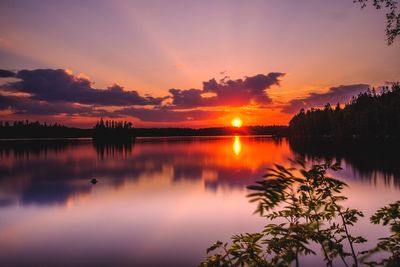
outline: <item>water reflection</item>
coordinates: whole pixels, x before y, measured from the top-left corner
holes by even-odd
[[[341,160],[345,168],[342,177],[351,184],[351,200],[356,208],[372,211],[398,197],[399,191],[398,183],[385,183],[385,174],[398,181],[399,173],[397,157],[390,158],[390,147],[383,150],[346,151],[337,145],[326,149],[321,145],[314,146],[289,140],[264,137],[233,137],[169,138],[138,138],[134,144],[97,144],[87,140],[60,142],[16,142],[0,143],[0,257],[7,266],[17,265],[14,260],[22,258],[18,266],[58,266],[60,262],[68,262],[67,266],[97,266],[101,265],[128,266],[158,266],[162,263],[166,266],[194,266],[204,258],[204,249],[212,242],[219,239],[226,240],[234,233],[260,231],[265,221],[252,215],[255,206],[246,201],[246,186],[259,179],[274,162],[287,166],[295,155],[314,159]],[[94,185],[89,182],[94,178],[99,182]]]
[[[228,188],[233,187],[243,188],[254,180],[261,176],[265,167],[276,161],[285,161],[289,156],[288,146],[277,148],[269,138],[247,138],[243,141],[237,137],[180,140],[176,139],[139,140],[137,144],[116,144],[92,143],[87,140],[61,143],[48,141],[38,144],[34,141],[14,142],[9,142],[0,147],[0,193],[0,201],[3,205],[18,202],[22,204],[58,204],[66,202],[70,196],[90,192],[92,185],[88,182],[95,177],[101,183],[106,183],[111,186],[117,187],[127,180],[133,181],[141,177],[157,173],[174,183],[186,180],[197,181],[203,181],[205,188],[215,190],[220,186]],[[265,156],[261,151],[279,151],[279,153],[273,153],[269,156]],[[242,152],[242,146],[247,147]]]
[[[240,138],[239,136],[235,136],[234,139],[233,146],[233,150],[234,154],[238,156],[240,153],[242,149],[241,142],[240,143]]]
[[[295,139],[289,139],[289,144],[296,156],[299,156],[307,160],[337,161],[342,163],[347,166],[347,169],[353,172],[352,176],[369,181],[375,181],[380,180],[387,184],[393,183],[395,186],[400,187],[400,159],[397,154],[400,148],[400,143],[392,142],[372,142],[327,140]]]
[[[144,175],[158,173],[170,178],[172,182],[187,180],[201,180],[206,188],[216,190],[219,186],[244,188],[248,184],[262,176],[265,169],[275,162],[284,162],[292,156],[290,149],[298,156],[308,159],[344,162],[353,171],[356,178],[371,180],[379,178],[387,182],[393,182],[398,186],[400,173],[399,162],[394,153],[399,150],[395,147],[376,146],[352,145],[343,146],[331,143],[313,143],[300,140],[279,141],[267,138],[235,137],[199,140],[195,138],[184,140],[172,139],[140,140],[136,149],[134,144],[115,144],[93,143],[87,140],[64,142],[27,142],[5,142],[0,147],[0,193],[0,206],[14,202],[10,200],[10,192],[14,193],[11,199],[20,199],[22,204],[36,203],[41,204],[63,203],[73,194],[90,192],[91,185],[86,182],[93,178],[105,179],[106,183],[115,186],[122,184],[125,179],[134,180]],[[4,197],[6,190],[8,198]]]
[[[133,147],[134,149],[135,140],[132,139],[130,142],[115,142],[93,141],[93,146],[95,149],[99,157],[103,159],[106,158],[112,158],[120,156],[128,156],[132,153]]]
[[[149,139],[138,140],[138,144],[116,144],[92,143],[88,140],[61,142],[36,142],[4,142],[0,147],[0,205],[8,205],[17,202],[21,204],[64,204],[70,196],[90,192],[92,185],[87,182],[94,178],[110,186],[117,187],[124,184],[125,180],[134,181],[141,177],[158,173],[173,183],[184,181],[202,181],[206,189],[216,191],[219,187],[228,188],[244,188],[253,181],[260,178],[267,167],[276,162],[288,164],[288,158],[300,156],[307,159],[332,160],[344,162],[349,170],[353,171],[352,177],[366,180],[381,179],[387,183],[393,182],[398,187],[400,173],[398,160],[394,155],[396,148],[389,149],[383,146],[371,147],[366,151],[366,146],[340,146],[336,144],[309,143],[302,140],[274,140],[269,138],[243,137],[236,136],[223,138],[159,139],[155,140]],[[292,155],[291,148],[296,154]]]
[[[53,140],[34,140],[36,141],[28,140],[0,140],[0,158],[2,159],[17,158],[23,160],[24,158],[28,159],[31,157],[39,157],[48,153],[54,153],[56,154],[61,153],[65,150],[70,147],[75,147],[92,141],[89,139],[57,139]]]

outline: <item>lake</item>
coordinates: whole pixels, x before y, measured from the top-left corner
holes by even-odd
[[[264,136],[238,136],[234,137],[203,137],[139,138],[132,145],[94,145],[91,140],[35,141],[2,141],[0,147],[0,266],[195,266],[206,257],[206,248],[216,240],[228,241],[232,234],[260,231],[267,221],[254,214],[255,203],[248,203],[246,186],[261,178],[274,163],[290,166],[290,158],[302,157],[314,161],[332,160],[341,162],[343,170],[333,174],[350,185],[344,192],[349,198],[345,205],[362,210],[367,217],[382,206],[400,199],[400,165],[397,148],[371,145],[339,145],[328,142],[324,144],[295,140],[275,139]],[[384,228],[370,225],[367,218],[350,231],[355,234],[362,234],[371,242],[358,248],[370,248],[378,237],[388,234]],[[305,258],[304,262],[311,263],[311,259]],[[96,184],[90,183],[93,178],[97,180]]]

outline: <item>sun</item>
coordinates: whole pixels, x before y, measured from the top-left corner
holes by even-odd
[[[241,119],[236,117],[237,118],[234,118],[231,122],[232,126],[238,128],[242,126],[242,121]]]

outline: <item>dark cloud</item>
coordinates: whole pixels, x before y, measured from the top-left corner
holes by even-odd
[[[172,106],[179,108],[187,108],[219,106],[241,106],[250,104],[253,102],[260,105],[270,104],[272,101],[267,93],[267,89],[274,85],[279,85],[279,78],[284,76],[284,73],[270,73],[266,75],[260,74],[243,79],[231,80],[224,79],[219,82],[213,79],[203,83],[203,89],[189,89],[185,90],[177,89],[170,89],[169,91],[172,96]],[[211,94],[211,96],[206,96],[207,92]]]
[[[11,109],[15,115],[43,115],[50,116],[63,114],[71,116],[73,115],[77,115],[85,117],[112,117],[116,118],[123,117],[135,117],[147,122],[170,122],[195,121],[213,118],[220,116],[224,112],[199,110],[181,111],[173,110],[166,108],[152,108],[152,109],[128,107],[113,111],[109,111],[104,109],[95,108],[91,106],[82,105],[68,102],[59,102],[53,103],[45,101],[32,99],[25,96],[1,95],[0,93],[0,110]]]
[[[23,70],[15,72],[8,70],[0,70],[0,78],[16,78],[17,80],[3,85],[2,90],[8,91],[7,95],[0,93],[0,110],[11,109],[15,114],[34,115],[56,115],[65,114],[71,116],[77,115],[88,117],[134,117],[147,122],[167,122],[196,121],[214,118],[224,115],[224,111],[209,111],[196,109],[202,107],[241,106],[252,104],[256,104],[260,106],[265,106],[273,102],[266,91],[274,85],[279,85],[280,79],[286,74],[277,72],[246,77],[242,79],[232,80],[226,77],[219,81],[212,79],[203,83],[202,89],[169,89],[170,97],[163,97],[141,96],[137,91],[127,91],[119,85],[114,85],[105,89],[99,89],[93,88],[93,83],[85,78],[79,77],[61,69],[37,69],[35,70]],[[292,100],[281,110],[286,113],[296,113],[302,108],[307,108],[323,106],[327,103],[346,103],[355,95],[368,89],[368,84],[356,84],[331,87],[327,93],[311,93],[306,97]],[[171,97],[173,103],[166,105],[162,105],[163,100]],[[112,112],[108,109],[112,106],[116,106],[120,108]],[[134,107],[133,106],[153,106],[145,108]]]
[[[75,104],[67,103],[51,103],[44,101],[39,101],[33,100],[27,97],[13,96],[8,96],[0,95],[0,110],[5,110],[11,108],[14,112],[14,114],[31,115],[57,115],[61,114],[74,115],[80,115],[91,114],[95,111],[91,107],[83,106]]]
[[[177,107],[184,108],[191,108],[195,107],[204,106],[205,104],[205,98],[202,97],[203,90],[197,89],[189,89],[185,90],[175,89],[170,89],[169,91],[172,96],[173,101],[172,102],[173,105]],[[214,97],[210,97],[206,99],[208,100],[216,98]]]
[[[118,115],[130,116],[138,118],[143,121],[150,122],[170,122],[191,121],[195,121],[216,118],[224,114],[224,112],[220,111],[209,111],[199,110],[179,111],[162,108],[149,109],[141,108],[125,108],[114,112]]]
[[[10,107],[14,105],[17,99],[15,97],[11,97],[0,95],[0,110],[4,110],[9,108]]]
[[[31,99],[50,101],[60,101],[84,104],[106,106],[119,106],[142,105],[160,105],[164,98],[156,98],[149,96],[142,97],[135,91],[125,91],[122,87],[115,85],[103,90],[93,88],[91,83],[88,79],[75,76],[62,69],[37,69],[35,70],[22,70],[17,72],[15,76],[19,81],[15,82],[11,82],[6,85],[6,89],[13,92],[22,92],[32,94]]]
[[[287,105],[283,107],[282,111],[286,113],[295,113],[303,108],[305,109],[313,107],[319,107],[323,106],[328,103],[334,104],[339,103],[348,103],[352,97],[369,89],[369,85],[365,84],[355,84],[353,85],[343,85],[336,87],[331,87],[328,92],[324,93],[310,93],[307,97],[298,99],[294,99],[290,101]]]
[[[22,70],[14,72],[7,70],[0,70],[0,78],[13,78],[17,79],[2,85],[2,94],[0,94],[0,110],[10,109],[14,114],[33,115],[46,115],[50,116],[64,114],[71,116],[94,117],[134,117],[147,122],[167,122],[196,121],[215,118],[225,115],[225,111],[215,111],[199,110],[200,107],[241,106],[252,104],[257,104],[262,106],[272,102],[266,91],[273,85],[279,85],[280,79],[285,74],[279,73],[260,74],[242,79],[232,80],[227,77],[219,81],[212,79],[203,83],[203,89],[190,89],[186,90],[170,89],[170,96],[162,97],[143,96],[135,91],[127,91],[117,84],[105,89],[95,89],[91,81],[86,78],[76,76],[65,70],[59,69],[37,69],[35,70]],[[161,102],[168,98],[172,98],[172,103],[166,105]]]
[[[10,78],[15,76],[15,73],[11,71],[7,70],[1,70],[0,68],[0,78]]]

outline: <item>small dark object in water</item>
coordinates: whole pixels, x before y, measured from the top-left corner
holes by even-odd
[[[93,178],[92,180],[91,178],[91,183],[94,184],[96,184],[98,182],[97,179]]]

